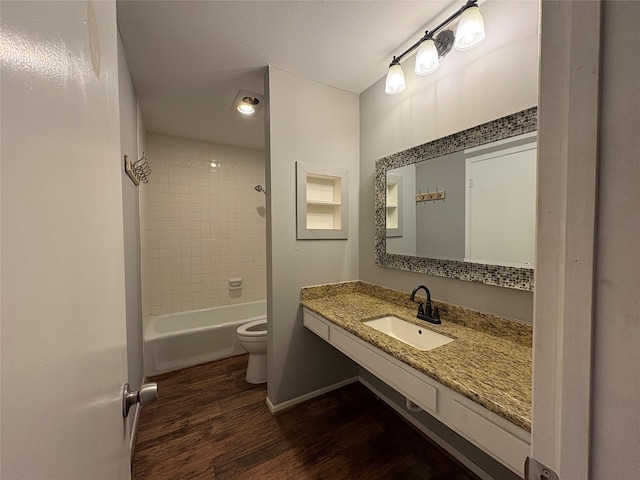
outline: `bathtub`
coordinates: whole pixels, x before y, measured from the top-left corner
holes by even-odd
[[[149,317],[145,319],[146,327],[144,333],[144,376],[150,376],[245,353],[237,340],[236,331],[237,327],[250,321],[266,318],[266,300],[253,302]]]

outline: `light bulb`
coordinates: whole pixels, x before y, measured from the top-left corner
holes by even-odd
[[[480,44],[485,38],[484,22],[478,6],[467,8],[462,14],[456,31],[456,36],[454,45],[457,50],[468,50]]]
[[[401,65],[398,63],[393,63],[389,68],[388,73],[386,79],[385,89],[385,93],[390,94],[397,94],[403,92],[406,88],[405,77]]]
[[[420,75],[425,75],[436,71],[439,67],[439,55],[435,43],[432,38],[422,42],[419,47],[416,55],[415,66],[415,74]]]
[[[237,110],[241,113],[246,115],[250,115],[254,113],[255,113],[255,109],[253,105],[248,104],[244,103],[242,103],[237,106]]]
[[[239,113],[246,115],[252,115],[256,113],[260,102],[258,98],[253,96],[243,96],[239,102],[236,96],[236,108]]]

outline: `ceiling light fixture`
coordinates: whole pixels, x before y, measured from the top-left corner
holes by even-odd
[[[253,116],[261,110],[262,106],[262,95],[245,90],[240,90],[236,96],[232,105],[232,109],[244,115]]]
[[[239,103],[237,107],[237,111],[243,114],[247,115],[254,114],[256,110],[256,107],[259,103],[259,99],[252,97],[246,96],[242,98],[241,103]]]
[[[418,75],[425,75],[436,71],[439,67],[441,58],[447,55],[454,45],[457,50],[465,50],[473,48],[485,39],[484,23],[477,4],[477,0],[468,0],[462,7],[432,30],[427,30],[422,38],[398,56],[394,56],[388,70],[385,86],[385,94],[395,94],[403,92],[406,88],[405,78],[400,62],[404,58],[417,49],[414,72]],[[459,17],[460,19],[455,36],[452,30],[443,30],[437,37],[433,36],[443,28]]]

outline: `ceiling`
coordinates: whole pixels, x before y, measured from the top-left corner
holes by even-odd
[[[428,27],[432,28],[463,4],[462,0],[411,1],[151,1],[117,0],[118,22],[131,74],[147,131],[257,149],[264,149],[264,110],[255,117],[242,116],[231,109],[232,103],[240,89],[264,94],[263,75],[267,65],[354,93],[360,93],[383,76],[391,59],[416,41]]]

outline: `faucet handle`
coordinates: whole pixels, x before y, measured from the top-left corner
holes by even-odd
[[[440,320],[439,309],[439,307],[434,307],[432,317],[435,320]]]

